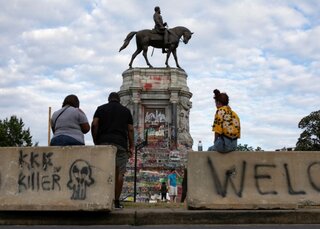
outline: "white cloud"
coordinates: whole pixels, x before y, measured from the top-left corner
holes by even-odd
[[[318,40],[320,33],[319,1],[285,1],[267,0],[251,1],[247,0],[235,1],[203,0],[201,4],[197,1],[166,0],[162,1],[117,0],[75,1],[41,1],[36,4],[29,0],[18,1],[12,0],[2,6],[0,18],[0,119],[16,114],[21,117],[30,129],[35,141],[39,141],[40,145],[46,145],[48,106],[54,110],[59,109],[65,96],[72,93],[78,95],[82,107],[90,121],[97,106],[105,102],[109,91],[118,91],[122,83],[121,73],[126,70],[132,54],[136,48],[134,38],[127,48],[120,53],[118,51],[128,33],[132,31],[153,28],[152,18],[154,6],[160,5],[164,20],[172,27],[180,25],[188,27],[194,34],[187,46],[181,43],[178,52],[179,63],[188,74],[188,85],[193,95],[192,99],[193,105],[190,116],[190,129],[196,146],[197,140],[202,140],[205,149],[212,144],[213,135],[211,128],[215,109],[212,97],[212,90],[217,88],[228,93],[230,97],[230,104],[240,115],[242,126],[242,136],[240,143],[269,150],[294,146],[301,130],[296,127],[300,119],[319,108],[320,74],[320,46]],[[158,49],[152,56],[149,48],[149,61],[156,67],[164,67],[165,57]],[[146,67],[144,59],[140,54],[134,61],[133,67]],[[86,144],[92,144],[91,136],[86,134]],[[174,58],[170,58],[170,65],[175,67]]]

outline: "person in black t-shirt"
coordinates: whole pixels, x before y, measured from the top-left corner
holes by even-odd
[[[116,162],[116,170],[115,193],[115,197],[114,204],[115,208],[123,208],[119,201],[120,195],[121,195],[124,178],[124,175],[126,171],[126,165],[128,161],[129,157],[133,156],[134,148],[134,140],[133,119],[131,113],[129,109],[120,104],[120,98],[117,92],[111,92],[108,98],[108,103],[99,106],[95,112],[92,123],[91,131],[93,139],[95,145],[113,145],[117,147]]]

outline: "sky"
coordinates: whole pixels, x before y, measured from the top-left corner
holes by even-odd
[[[39,146],[48,146],[48,125],[49,107],[54,111],[60,109],[64,98],[69,94],[76,94],[80,101],[80,107],[86,114],[90,124],[96,107],[107,101],[108,94],[113,91],[119,91],[122,84],[122,73],[127,70],[130,59],[136,47],[134,39],[126,49],[118,53],[128,32],[154,28],[153,15],[155,6],[160,6],[163,19],[169,27],[184,26],[195,33],[187,45],[181,42],[177,51],[180,65],[188,75],[187,83],[192,94],[192,107],[190,113],[190,132],[196,149],[198,140],[202,140],[204,150],[213,144],[213,135],[211,128],[216,109],[213,99],[213,88],[229,94],[231,108],[238,113],[241,121],[241,138],[238,143],[269,150],[295,146],[302,130],[297,127],[301,119],[320,108],[320,5],[318,0],[200,0],[145,0],[16,0],[6,1],[2,1],[0,12],[0,119],[10,118],[13,114],[24,121],[25,128],[30,128],[33,143],[38,142]],[[165,67],[165,58],[160,49],[156,49],[151,57],[151,47],[148,54],[149,60],[154,67]],[[133,62],[133,67],[147,67],[141,54]],[[86,145],[94,145],[89,132],[85,137]],[[173,58],[169,60],[170,67],[176,67]]]

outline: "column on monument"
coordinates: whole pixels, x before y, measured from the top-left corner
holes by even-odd
[[[141,138],[141,133],[140,122],[139,118],[140,112],[139,113],[141,103],[140,94],[140,90],[132,90],[132,94],[133,108],[133,123],[135,134],[135,142],[137,142],[138,138]]]
[[[179,100],[178,95],[178,91],[171,91],[170,101],[172,109],[171,110],[172,112],[171,117],[172,115],[171,132],[171,139],[176,149],[177,143],[178,125],[177,116],[178,115],[177,110],[177,104]]]
[[[172,140],[175,146],[177,145],[177,103],[172,103],[172,131],[173,133],[171,137],[172,137]]]
[[[189,121],[189,116],[190,110],[192,106],[192,102],[190,101],[191,93],[187,92],[181,92],[179,95],[179,101],[177,110],[178,114],[177,116],[178,118],[178,129],[177,140],[178,148],[181,147],[189,149],[191,149],[193,144],[193,140],[190,134]]]

